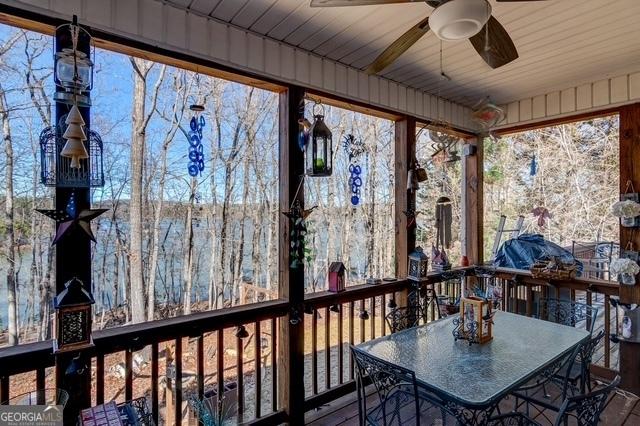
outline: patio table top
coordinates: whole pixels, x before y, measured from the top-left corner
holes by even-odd
[[[452,334],[454,327],[451,317],[382,337],[357,345],[361,349],[376,357],[415,372],[418,384],[440,395],[453,399],[458,403],[471,408],[484,408],[492,405],[567,353],[574,350],[577,345],[589,338],[589,333],[584,330],[497,310],[494,317],[493,338],[489,343],[469,345],[465,340],[455,341]]]

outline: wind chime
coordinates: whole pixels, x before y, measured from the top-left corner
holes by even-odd
[[[190,121],[190,129],[188,134],[189,146],[188,159],[189,157],[188,172],[190,176],[195,177],[202,174],[204,170],[204,154],[202,140],[202,132],[205,125],[205,120],[202,114],[204,110],[204,106],[199,104],[190,104],[190,110],[194,113]]]
[[[290,233],[290,247],[289,252],[290,262],[289,267],[295,269],[303,266],[306,256],[306,239],[307,232],[306,219],[317,206],[314,206],[309,209],[304,210],[298,196],[301,189],[304,181],[304,174],[300,180],[289,211],[282,213],[290,219],[291,226]]]
[[[352,134],[347,134],[343,141],[343,147],[349,159],[349,166],[348,168],[350,175],[348,182],[351,192],[350,200],[352,205],[356,206],[360,203],[361,197],[362,178],[361,177],[362,169],[359,163],[359,158],[364,151],[364,144],[362,139],[358,139]]]

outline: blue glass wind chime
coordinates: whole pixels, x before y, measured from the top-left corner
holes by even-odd
[[[359,163],[359,158],[364,151],[364,144],[361,138],[356,138],[352,133],[345,136],[343,143],[343,148],[349,159],[349,165],[348,169],[350,174],[348,182],[351,192],[350,200],[352,205],[356,206],[360,203],[361,199],[362,177],[361,179],[362,169]]]
[[[204,110],[204,105],[194,104],[189,107],[194,114],[190,121],[190,129],[188,134],[189,146],[188,159],[189,157],[188,171],[189,175],[193,177],[201,176],[204,169],[204,156],[202,140],[202,132],[205,125],[205,120],[203,115],[201,114]]]

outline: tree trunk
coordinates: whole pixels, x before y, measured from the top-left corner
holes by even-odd
[[[5,230],[6,234],[5,241],[5,255],[7,263],[6,281],[7,289],[8,329],[8,345],[18,345],[17,291],[17,281],[15,272],[16,250],[14,227],[14,201],[13,174],[14,158],[8,107],[4,90],[0,86],[0,119],[2,122],[2,127],[5,155],[6,159],[5,172]]]

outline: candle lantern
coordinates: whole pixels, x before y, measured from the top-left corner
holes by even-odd
[[[323,115],[318,114],[314,116],[314,122],[310,131],[310,137],[305,149],[306,174],[310,176],[330,176],[332,173],[332,133],[325,124]]]
[[[408,273],[407,278],[415,280],[421,280],[427,278],[428,257],[423,251],[422,247],[416,247],[414,251],[408,255]]]
[[[76,16],[74,15],[72,23],[66,24],[58,28],[58,33],[62,27],[68,27],[68,36],[71,41],[71,48],[59,48],[55,45],[54,64],[54,80],[57,85],[65,89],[56,93],[54,97],[57,102],[62,102],[68,104],[77,104],[81,106],[87,106],[91,105],[89,93],[93,85],[93,75],[94,63],[85,53],[78,49],[78,45],[88,43],[90,47],[92,44],[92,37],[85,29],[78,25]],[[67,46],[68,40],[63,40]]]
[[[483,344],[492,340],[492,336],[493,314],[491,306],[491,302],[486,299],[474,296],[461,298],[460,305],[460,317],[454,319],[453,323],[455,327],[453,334],[455,340],[467,340],[469,344],[476,343]]]
[[[83,349],[93,346],[91,335],[92,323],[92,306],[95,302],[92,296],[84,287],[82,282],[76,278],[74,278],[65,284],[65,289],[56,296],[54,300],[54,306],[56,310],[56,338],[54,341],[54,352],[62,352]]]

